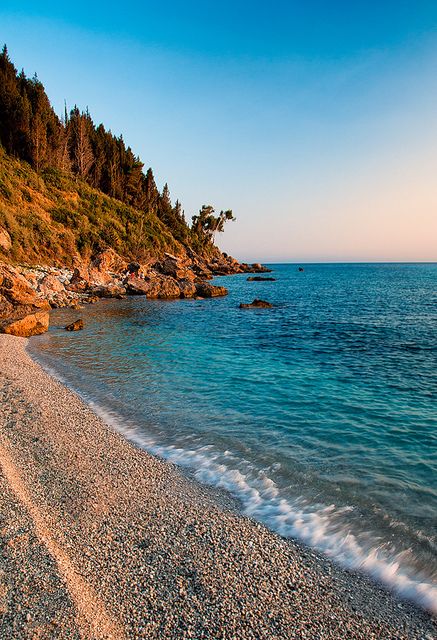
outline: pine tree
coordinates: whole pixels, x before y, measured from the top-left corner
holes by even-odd
[[[89,137],[90,129],[90,117],[86,114],[80,112],[76,105],[70,115],[69,125],[70,135],[69,137],[71,154],[73,165],[73,171],[82,178],[86,178],[89,174],[94,161],[94,156]]]
[[[151,167],[144,175],[142,162],[125,143],[122,136],[116,137],[101,124],[95,125],[88,111],[81,112],[76,105],[69,114],[65,103],[62,119],[58,117],[52,107],[42,84],[36,74],[30,80],[22,70],[19,74],[10,59],[6,44],[0,53],[0,143],[8,154],[29,162],[37,171],[42,173],[49,168],[71,171],[92,186],[136,208],[134,221],[124,221],[126,228],[137,234],[139,249],[148,216],[157,215],[168,228],[174,237],[189,248],[194,245],[201,248],[213,243],[215,234],[223,231],[226,221],[234,219],[231,211],[222,211],[217,216],[212,205],[204,205],[194,218],[191,230],[187,225],[182,207],[178,199],[172,206],[169,187],[165,184],[161,194],[158,190]]]

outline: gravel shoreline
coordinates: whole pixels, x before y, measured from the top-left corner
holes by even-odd
[[[192,481],[173,466],[135,447],[98,418],[80,398],[50,376],[26,354],[26,340],[0,334],[0,401],[0,637],[5,640],[64,638],[100,639],[147,638],[282,639],[432,639],[437,636],[434,619],[408,602],[402,602],[361,575],[339,569],[333,563],[293,541],[283,539],[261,525],[238,514],[232,501]]]

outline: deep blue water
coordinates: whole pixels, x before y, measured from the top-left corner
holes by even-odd
[[[198,480],[227,488],[241,499],[243,510],[283,535],[297,537],[351,567],[359,568],[424,605],[437,610],[437,264],[313,264],[299,274],[296,265],[272,265],[277,282],[248,283],[244,274],[215,280],[229,288],[229,297],[211,300],[149,301],[141,297],[101,302],[82,311],[60,310],[53,313],[50,332],[31,341],[31,351],[129,436],[153,452],[194,469]],[[274,309],[240,310],[237,305],[259,297],[274,303]],[[62,327],[80,315],[85,319],[85,331],[66,333]]]

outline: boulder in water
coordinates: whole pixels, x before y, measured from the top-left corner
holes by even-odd
[[[273,306],[272,304],[266,301],[264,301],[260,299],[254,299],[252,303],[240,303],[239,307],[242,309],[259,308],[272,308]]]
[[[247,278],[247,281],[252,282],[275,281],[276,281],[276,278],[270,277],[254,276],[252,276]]]
[[[70,324],[65,327],[65,330],[70,331],[74,331],[83,330],[84,326],[84,323],[82,319],[77,319],[77,320]]]
[[[196,294],[198,297],[205,298],[224,296],[228,294],[228,290],[225,287],[212,285],[206,282],[196,283]]]

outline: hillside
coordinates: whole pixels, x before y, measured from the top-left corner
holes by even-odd
[[[224,229],[225,222],[234,219],[231,209],[216,215],[213,207],[205,204],[192,219],[192,225],[187,224],[181,202],[172,203],[168,184],[158,190],[151,167],[144,172],[144,163],[125,143],[122,136],[116,136],[102,124],[95,125],[88,110],[81,111],[75,106],[58,118],[41,82],[36,75],[29,79],[23,71],[19,73],[12,62],[5,44],[0,55],[0,120],[1,170],[2,220],[13,241],[12,259],[59,259],[59,252],[68,257],[77,250],[82,257],[90,255],[104,247],[110,247],[126,256],[140,261],[146,259],[153,253],[159,256],[165,251],[179,254],[183,248],[209,258],[220,256],[213,242],[214,235]]]
[[[172,203],[168,184],[159,192],[151,168],[144,172],[144,164],[124,142],[122,136],[115,136],[101,124],[95,125],[88,111],[81,112],[76,106],[59,118],[53,109],[43,86],[36,75],[31,79],[16,71],[5,46],[0,55],[0,331],[26,336],[48,330],[50,308],[62,306],[79,306],[102,297],[120,297],[126,295],[146,295],[151,298],[213,297],[227,294],[225,287],[215,287],[206,282],[212,275],[264,270],[260,265],[242,265],[219,250],[214,242],[215,235],[223,231],[225,223],[234,219],[231,209],[217,213],[211,205],[203,205],[188,226],[180,201]]]
[[[186,257],[186,250],[173,236],[169,228],[152,211],[142,212],[89,186],[86,182],[58,169],[49,168],[37,173],[28,163],[11,158],[0,147],[0,225],[11,237],[11,248],[6,250],[8,244],[0,245],[0,259],[6,262],[63,266],[72,266],[75,259],[88,260],[100,251],[109,247],[128,260],[143,262],[160,259],[166,252],[182,257]]]

